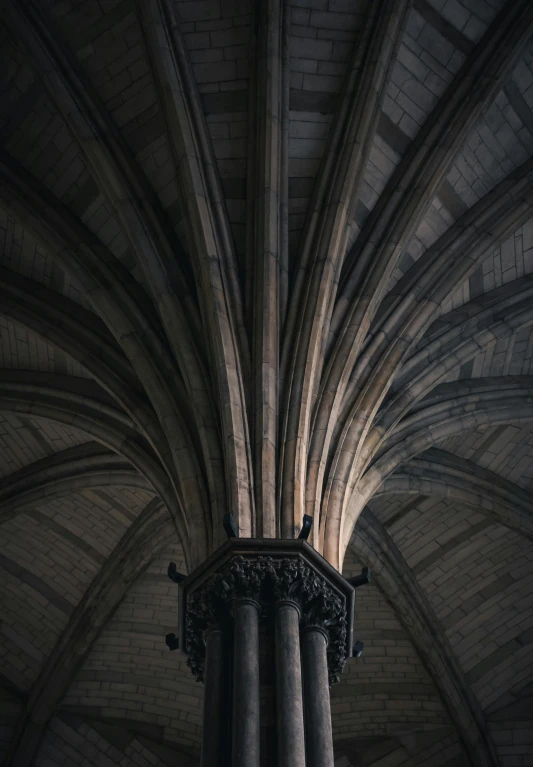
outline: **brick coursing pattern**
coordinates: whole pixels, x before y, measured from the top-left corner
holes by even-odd
[[[47,344],[40,335],[4,315],[0,315],[0,365],[2,369],[36,370],[80,377],[90,377],[84,368],[76,361],[51,344]]]
[[[364,641],[364,652],[362,658],[349,660],[338,684],[331,689],[331,696],[334,736],[339,741],[349,736],[356,737],[386,736],[405,728],[424,728],[437,727],[448,724],[449,720],[434,685],[410,640],[396,617],[392,608],[373,583],[357,590],[354,636]],[[356,562],[350,552],[345,561],[344,573],[347,577],[360,573],[362,564]]]
[[[186,656],[169,652],[165,644],[165,634],[176,630],[177,612],[177,588],[167,577],[167,568],[170,561],[176,562],[178,570],[183,572],[182,554],[178,546],[167,550],[139,578],[122,602],[113,618],[99,637],[64,701],[64,705],[70,707],[88,707],[108,719],[127,719],[132,722],[160,727],[162,739],[168,742],[180,744],[198,754],[200,740],[203,687],[194,681],[186,664]]]
[[[529,767],[533,762],[533,719],[526,720],[497,723],[492,724],[492,733],[500,761],[502,767]]]
[[[307,209],[331,127],[332,119],[338,105],[345,75],[350,65],[354,42],[360,35],[364,21],[365,3],[361,1],[316,3],[312,0],[299,0],[291,9],[289,44],[289,114],[290,120],[288,153],[289,217],[289,248],[293,258],[298,247]]]
[[[70,447],[90,441],[89,436],[75,428],[54,422],[45,418],[26,417],[3,412],[0,416],[0,476],[5,476],[46,456]]]
[[[533,637],[531,616],[533,580],[533,564],[530,557],[530,542],[518,534],[491,522],[485,515],[446,500],[425,498],[410,505],[406,512],[389,526],[389,530],[418,579],[443,626],[459,661],[481,703],[485,708],[495,701],[502,692],[516,684],[533,657]]]
[[[78,285],[65,273],[42,247],[36,243],[35,237],[25,229],[0,205],[0,265],[53,289],[57,292],[80,304],[87,309],[91,308],[90,303]]]
[[[0,682],[0,763],[3,763],[5,757],[8,751],[15,728],[19,717],[23,709],[23,702],[10,690],[3,686],[3,679]]]
[[[182,660],[166,650],[162,637],[175,627],[175,588],[164,575],[170,558],[182,564],[180,552],[170,550],[134,585],[97,641],[64,702],[66,714],[53,720],[36,763],[45,767],[67,764],[164,764],[166,759],[141,740],[144,726],[161,742],[179,744],[198,754],[202,690],[192,682]],[[476,695],[489,709],[527,673],[531,663],[530,582],[527,543],[478,512],[449,501],[399,496],[372,501],[371,507],[393,536],[441,620]],[[2,526],[5,614],[0,628],[2,672],[27,691],[86,586],[151,495],[142,491],[105,486],[43,504]],[[441,732],[450,723],[436,689],[392,608],[374,585],[358,595],[358,629],[366,645],[363,660],[352,661],[332,699],[336,737],[398,737],[385,756],[388,765],[461,765],[464,758],[455,733]],[[170,139],[137,12],[128,0],[86,3],[73,0],[42,0],[115,125],[184,245],[185,223]],[[392,68],[351,229],[350,246],[420,130],[503,3],[498,0],[415,0]],[[207,123],[237,254],[244,255],[250,143],[249,118],[253,2],[249,0],[178,0],[174,3]],[[359,41],[366,5],[358,0],[292,0],[290,20],[289,224],[292,253],[296,251],[321,161],[333,125],[348,62]],[[143,277],[112,208],[89,173],[74,140],[19,51],[6,41],[6,109],[0,117],[0,143],[38,177],[142,283]],[[467,209],[533,152],[530,110],[533,99],[532,51],[528,48],[495,100],[484,112],[416,225],[387,286],[393,288]],[[531,427],[511,425],[480,429],[443,444],[528,489],[532,481]],[[500,286],[511,284],[533,270],[533,224],[530,220],[509,237],[441,304],[441,327],[451,320],[445,314]],[[7,474],[48,454],[88,440],[79,430],[40,419],[3,414],[0,419],[0,471]],[[1,264],[90,307],[78,287],[9,213],[0,210]],[[81,367],[8,319],[0,324],[2,367],[81,375]],[[525,329],[481,353],[447,379],[529,374],[533,352],[531,331]],[[531,745],[520,726],[492,723],[502,767],[528,764]],[[135,721],[139,736],[119,747],[89,723],[95,713],[108,722]],[[407,728],[441,734],[428,746],[397,736]],[[346,557],[347,573],[361,565]],[[383,765],[383,756],[368,762]],[[337,767],[349,767],[344,756]]]
[[[529,110],[527,99],[533,91],[533,76],[527,63],[531,57],[529,49],[514,71],[509,85],[504,88],[468,137],[464,149],[458,154],[436,196],[433,200],[403,256],[398,263],[389,285],[389,290],[413,263],[444,233],[449,226],[511,172],[530,157],[533,149],[533,121],[528,118]],[[397,106],[394,112],[386,112],[387,100],[384,107],[389,122],[382,120],[383,140],[391,146],[384,154],[376,145],[376,138],[369,168],[371,191],[364,205],[370,210],[383,190],[405,148],[416,135],[417,129],[412,129],[404,141],[397,135],[405,116],[401,118]],[[416,78],[425,82],[430,76],[427,61],[428,52],[422,53],[412,45],[408,32],[404,38],[404,46],[399,50],[396,77],[403,89],[416,88],[419,125],[423,124],[424,114],[419,105],[427,103],[429,109],[433,108],[437,97],[422,99],[418,91],[422,86]],[[436,96],[441,96],[450,80],[440,70],[441,79],[435,91]],[[434,72],[430,75],[439,81],[438,75]],[[447,301],[453,303],[455,296],[450,296]],[[484,290],[491,290],[490,281]],[[509,268],[507,255],[505,268]],[[398,123],[395,134],[393,126]],[[430,52],[436,53],[433,45]]]
[[[0,564],[2,571],[0,590],[0,607],[3,618],[0,628],[0,671],[22,688],[27,689],[37,676],[76,607],[104,561],[135,517],[147,503],[151,496],[143,491],[115,490],[107,487],[105,491],[93,490],[43,504],[36,511],[20,514],[0,527]]]
[[[445,765],[445,767],[467,767],[470,763],[459,740],[455,733],[451,733],[445,728],[438,728],[434,730],[421,730],[402,736],[375,741],[371,739],[356,741],[347,747],[348,754],[339,755],[335,762],[335,767],[394,767],[433,767],[433,765]],[[338,750],[342,752],[342,745]]]
[[[36,767],[92,767],[96,764],[100,767],[169,767],[173,764],[188,766],[194,763],[190,761],[180,760],[179,754],[172,754],[171,748],[164,749],[164,756],[160,755],[161,748],[142,736],[138,738],[124,727],[120,728],[96,723],[92,726],[74,717],[70,717],[61,714],[52,720],[35,761]]]
[[[533,480],[533,468],[531,464],[531,457],[533,453],[533,430],[531,425],[526,423],[522,425],[514,424],[507,424],[497,427],[481,428],[474,430],[463,438],[446,440],[440,443],[443,448],[460,456],[474,461],[484,468],[489,469],[514,482],[525,489],[531,489]]]

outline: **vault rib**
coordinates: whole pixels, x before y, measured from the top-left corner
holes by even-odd
[[[237,276],[237,268],[225,205],[221,194],[212,147],[186,51],[169,0],[142,0],[139,4],[172,142],[172,149],[180,174],[190,231],[190,240],[195,249],[194,270],[202,312],[208,338],[208,351],[216,372],[220,415],[224,434],[223,447],[226,470],[226,498],[212,498],[223,509],[226,501],[238,524],[241,536],[251,536],[255,528],[252,467],[245,386],[249,368],[249,353],[244,333],[243,312]]]

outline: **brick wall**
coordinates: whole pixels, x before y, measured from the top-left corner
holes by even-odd
[[[469,682],[483,707],[487,707],[518,682],[533,660],[533,619],[530,614],[533,603],[533,562],[530,555],[530,541],[519,534],[492,522],[487,516],[446,500],[422,498],[407,503],[402,513],[389,516],[388,529],[428,597],[446,633]]]
[[[28,230],[24,230],[0,204],[0,265],[43,284],[77,302],[86,308],[92,308],[74,281],[60,269],[49,255],[36,242]]]
[[[339,748],[338,757],[335,762],[335,767],[433,767],[437,765],[448,767],[470,767],[470,762],[456,734],[448,728],[438,728],[433,730],[415,730],[392,738],[375,740],[368,738],[347,742]]]
[[[3,685],[3,681],[0,677],[0,764],[4,764],[4,758],[7,753],[18,719],[23,709],[23,702],[14,692]]]
[[[501,765],[501,767],[528,767],[533,764],[533,720],[531,717],[529,720],[494,723],[491,728],[492,736],[496,746]]]
[[[83,11],[87,24],[79,25],[79,7],[73,3],[50,3],[50,9],[65,40],[69,42],[78,61],[155,191],[178,231],[182,215],[179,199],[176,168],[171,158],[163,111],[158,101],[157,92],[136,10],[130,3],[122,1],[95,4]],[[106,207],[101,201],[93,215],[104,221]],[[101,225],[93,219],[90,226],[98,232]],[[105,225],[109,228],[119,226],[106,219]],[[134,260],[133,254],[127,249],[127,256],[130,261]]]
[[[438,192],[391,278],[389,290],[407,270],[448,227],[513,170],[529,158],[533,150],[533,123],[529,102],[533,100],[533,76],[530,66],[532,51],[528,49],[506,85],[472,131],[464,147],[458,154]],[[398,160],[451,80],[473,44],[457,38],[445,20],[438,30],[439,21],[434,12],[427,13],[428,2],[418,2],[412,10],[384,105],[384,117],[381,122],[383,138],[397,154],[384,157],[377,152],[378,167],[372,164],[367,172],[372,179],[374,196],[363,202],[372,207],[392,172],[394,162]],[[442,15],[457,16],[456,23],[471,15],[456,0],[450,1],[441,10]],[[446,307],[451,308],[469,299],[461,290],[458,295],[447,298]],[[512,269],[507,248],[504,269]],[[495,287],[488,278],[485,282],[485,291]],[[480,30],[486,25],[478,18],[475,23]],[[509,273],[507,281],[521,275]],[[481,272],[471,279],[480,281]],[[483,274],[489,274],[485,264]],[[441,62],[434,60],[439,55]]]
[[[156,728],[160,740],[180,745],[194,753],[198,753],[200,740],[203,686],[196,683],[185,662],[185,657],[178,652],[169,652],[165,644],[165,634],[176,630],[177,614],[177,586],[168,579],[166,572],[169,561],[175,561],[179,570],[183,571],[182,554],[177,546],[169,549],[148,568],[131,589],[100,636],[63,702],[68,710],[112,721],[127,720],[138,725]]]
[[[27,690],[35,679],[80,600],[127,527],[152,496],[142,491],[102,491],[95,489],[41,505],[38,509],[21,514],[0,526],[0,565],[3,569],[0,584],[0,602],[2,613],[0,628],[0,671],[22,688]]]
[[[69,375],[79,377],[90,377],[85,369],[76,361],[56,347],[47,343],[36,333],[6,316],[0,314],[0,368],[5,369],[34,370]]]
[[[289,195],[289,246],[292,253],[297,250],[308,204],[323,154],[332,120],[338,104],[345,77],[353,51],[353,44],[361,30],[367,5],[366,0],[299,0],[292,4],[289,46],[290,78]]]
[[[181,0],[175,4],[180,25],[189,54],[212,141],[212,145],[220,175],[237,254],[242,260],[245,247],[245,207],[247,172],[249,99],[254,97],[249,90],[252,73],[252,43],[254,3],[250,0]]]
[[[357,590],[355,627],[354,637],[363,641],[365,645],[363,657],[349,660],[339,683],[332,688],[331,695],[334,734],[336,741],[348,737],[368,737],[372,735],[389,735],[404,730],[431,728],[448,724],[448,717],[442,706],[439,695],[402,626],[398,621],[392,609],[375,584],[371,583]],[[345,559],[344,572],[346,576],[357,574],[361,571],[361,565],[354,560],[349,550]]]
[[[439,442],[439,447],[473,461],[481,466],[498,474],[526,489],[531,489],[533,481],[533,427],[527,423],[522,425],[510,424],[493,427],[486,427],[475,430],[459,437]]]
[[[0,414],[0,476],[5,476],[44,457],[76,445],[83,444],[91,440],[89,436],[75,428],[42,418],[26,417],[5,412]]]
[[[72,715],[59,714],[51,720],[45,737],[35,761],[36,767],[110,767],[189,767],[198,764],[186,754],[164,746],[140,734],[136,735],[128,728],[126,722],[122,726],[112,725],[101,721],[85,722],[80,718]]]

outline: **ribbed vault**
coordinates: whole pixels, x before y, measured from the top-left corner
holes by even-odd
[[[241,537],[295,537],[305,512],[313,517],[312,543],[335,567],[350,575],[369,564],[373,583],[358,597],[356,636],[366,643],[362,659],[352,659],[331,698],[339,767],[352,765],[510,767],[532,752],[533,618],[533,4],[526,0],[2,0],[0,38],[0,568],[0,759],[8,767],[110,764],[195,765],[198,761],[202,690],[163,641],[176,622],[175,588],[165,575],[169,560],[190,571],[223,542],[222,515],[232,512]]]

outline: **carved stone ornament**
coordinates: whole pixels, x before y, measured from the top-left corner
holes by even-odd
[[[276,559],[266,555],[248,558],[238,555],[231,559],[222,570],[213,574],[197,589],[187,595],[185,610],[185,651],[188,656],[187,662],[197,680],[203,681],[205,658],[204,631],[215,623],[229,623],[232,605],[237,600],[247,598],[257,601],[265,615],[271,615],[274,604],[279,600],[291,600],[299,605],[303,627],[317,626],[326,632],[328,639],[328,664],[330,685],[339,680],[338,676],[342,671],[346,660],[347,618],[346,600],[330,587],[325,579],[298,557]]]

